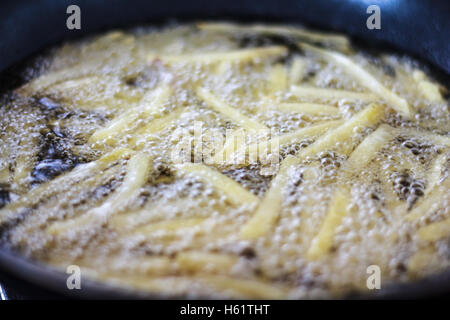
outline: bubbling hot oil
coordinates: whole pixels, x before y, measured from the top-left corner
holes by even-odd
[[[291,171],[284,191],[280,216],[270,232],[254,240],[242,240],[238,232],[254,213],[255,205],[235,205],[212,185],[192,174],[180,175],[171,162],[172,151],[183,138],[192,139],[197,122],[207,129],[214,129],[221,135],[239,126],[197,98],[193,89],[200,84],[242,114],[284,134],[325,121],[339,119],[334,115],[315,115],[281,111],[267,107],[267,95],[273,105],[283,102],[311,102],[286,91],[272,92],[267,85],[268,75],[275,64],[282,63],[288,70],[295,56],[305,60],[305,70],[299,84],[361,92],[366,90],[339,67],[295,50],[280,60],[270,58],[245,64],[225,62],[214,65],[176,63],[170,66],[157,59],[149,63],[148,54],[167,55],[230,51],[259,45],[263,39],[267,45],[280,45],[269,37],[254,35],[244,41],[241,34],[200,31],[191,26],[179,26],[159,30],[142,28],[128,32],[115,32],[62,46],[53,50],[45,60],[44,67],[27,70],[29,84],[6,95],[0,108],[1,156],[0,206],[7,206],[41,185],[96,159],[115,148],[130,146],[134,130],[181,107],[184,113],[169,123],[151,139],[145,139],[139,143],[139,149],[152,157],[151,172],[137,199],[112,216],[125,218],[114,224],[110,221],[55,236],[47,232],[48,226],[56,222],[75,218],[100,205],[120,187],[126,174],[127,159],[117,161],[102,172],[87,178],[82,185],[61,185],[31,206],[16,211],[14,222],[8,222],[2,233],[3,240],[26,256],[60,267],[71,264],[78,264],[104,280],[120,278],[122,284],[140,288],[135,280],[165,276],[187,278],[193,285],[189,286],[184,282],[174,283],[171,294],[206,295],[225,297],[242,295],[213,288],[195,280],[209,273],[240,279],[257,279],[286,289],[286,298],[328,296],[356,289],[365,289],[368,265],[377,265],[381,268],[383,282],[408,281],[418,276],[408,273],[408,259],[416,252],[426,247],[435,251],[432,261],[420,270],[419,276],[446,269],[449,264],[448,238],[424,245],[416,236],[416,229],[427,222],[422,220],[415,224],[400,223],[409,208],[423,197],[427,189],[427,173],[434,159],[448,151],[448,147],[427,141],[426,137],[401,135],[389,142],[363,170],[346,180],[339,173],[348,156],[341,153],[364,139],[375,128],[358,128],[351,140],[340,142],[328,150],[308,158]],[[382,121],[396,128],[419,128],[435,134],[449,135],[448,102],[429,102],[408,87],[404,77],[415,68],[415,63],[392,56],[356,53],[352,58],[377,77],[380,82],[409,101],[417,111],[414,119],[408,120],[390,110]],[[161,105],[158,112],[135,122],[113,147],[106,144],[96,150],[89,142],[90,136],[120,114],[137,106],[145,94],[163,83],[174,89],[169,101]],[[336,229],[332,249],[321,260],[313,261],[307,258],[307,251],[323,222],[332,196],[341,185],[350,188],[349,213]],[[218,170],[261,199],[270,187],[273,175],[265,175],[258,163],[248,166],[222,165]],[[191,251],[229,255],[236,258],[230,269],[194,271],[186,271],[177,264],[176,255]],[[364,103],[347,99],[319,99],[313,102],[335,106],[345,120],[366,107]],[[146,234],[131,231],[163,221],[202,219],[203,223],[178,230],[156,229]],[[169,264],[163,272],[142,271],[141,261],[156,257],[168,258]],[[279,158],[297,154],[313,142],[312,137],[281,147]],[[449,217],[447,192],[443,205],[430,219],[439,221]],[[201,135],[200,140],[206,147],[218,141]],[[15,176],[19,165],[28,170],[22,177]],[[402,204],[397,211],[390,206],[392,202]],[[448,175],[448,160],[442,174]],[[47,76],[40,84],[34,79]],[[50,77],[55,74],[59,76],[55,83]]]

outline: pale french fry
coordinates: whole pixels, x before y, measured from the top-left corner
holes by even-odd
[[[280,299],[285,298],[287,294],[287,290],[284,289],[265,282],[264,281],[245,279],[238,279],[224,276],[214,275],[210,275],[206,276],[199,277],[199,281],[203,282],[209,286],[213,287],[219,290],[230,291],[240,296],[245,297],[254,297],[258,299]]]
[[[156,231],[160,231],[160,230],[171,233],[187,228],[192,228],[200,225],[207,220],[204,218],[188,218],[184,219],[168,220],[152,223],[145,225],[141,226],[130,232],[130,234],[137,235],[137,234],[146,236],[150,236]]]
[[[375,93],[381,98],[385,100],[398,112],[409,118],[414,114],[413,110],[409,105],[407,101],[387,88],[368,72],[349,58],[337,52],[329,51],[312,46],[303,43],[298,45],[302,48],[315,53],[332,62],[340,66],[349,74],[360,82],[364,86]]]
[[[96,222],[102,222],[125,207],[129,203],[136,199],[139,194],[141,187],[146,183],[151,165],[151,157],[141,153],[135,155],[128,161],[127,168],[127,173],[121,186],[100,206],[90,210],[78,217],[60,222],[53,223],[47,230],[48,233],[54,235],[60,235],[66,233],[71,230],[81,228]]]
[[[292,112],[305,114],[316,115],[336,115],[340,113],[339,109],[335,107],[328,105],[323,104],[307,103],[282,103],[275,106],[275,108],[285,112]]]
[[[270,92],[275,93],[275,92],[284,91],[287,89],[288,83],[288,78],[287,74],[286,69],[283,65],[279,64],[276,64],[270,71],[268,84]]]
[[[190,251],[177,254],[175,261],[182,272],[200,272],[223,273],[229,272],[233,266],[238,262],[238,257],[227,254],[213,253],[209,253],[198,251]]]
[[[325,255],[332,246],[335,229],[339,226],[343,218],[348,212],[347,207],[349,203],[349,190],[344,186],[338,186],[332,198],[329,209],[322,226],[319,232],[313,240],[307,254],[308,259],[315,260]],[[394,138],[393,131],[388,125],[382,125],[362,141],[356,148],[345,163],[339,174],[346,177],[350,177],[352,173],[358,172],[364,168],[373,158],[378,151],[390,140]]]
[[[290,168],[300,163],[307,157],[313,155],[331,148],[339,141],[345,141],[354,134],[354,128],[359,126],[364,127],[377,124],[384,115],[384,108],[378,105],[374,104],[361,111],[345,123],[322,136],[315,142],[300,152],[296,157],[290,156],[283,160],[279,172],[272,182],[271,186],[260,203],[254,215],[241,229],[241,237],[248,239],[254,239],[267,233],[272,227],[279,215],[281,209],[282,199],[282,192],[285,187]]]
[[[255,213],[243,226],[240,231],[240,237],[244,239],[254,239],[264,235],[269,232],[278,218],[281,209],[283,192],[288,179],[290,169],[299,162],[297,158],[293,156],[288,156],[282,162],[278,173],[272,181],[270,187],[259,204]]]
[[[155,134],[161,131],[179,118],[184,111],[184,108],[179,108],[166,115],[156,119],[152,120],[143,127],[137,131],[135,135],[128,142],[129,146],[133,148],[137,147],[143,143],[154,138],[155,138]]]
[[[329,251],[333,244],[334,235],[336,228],[340,225],[343,218],[347,215],[348,211],[347,207],[350,203],[349,191],[343,188],[336,191],[333,197],[327,214],[318,234],[313,240],[309,249],[307,252],[307,258],[311,260],[315,260],[325,255]]]
[[[177,170],[185,173],[189,173],[193,174],[199,178],[204,182],[212,185],[223,194],[225,194],[230,202],[236,205],[254,204],[259,201],[258,197],[254,195],[243,187],[238,183],[214,169],[202,164],[192,163],[184,163],[176,166]]]
[[[415,81],[419,90],[424,97],[429,100],[435,102],[443,102],[444,100],[440,92],[438,85],[437,85],[426,79],[425,73],[419,70],[415,70],[413,73],[413,78]]]
[[[240,113],[237,109],[233,108],[219,99],[209,91],[207,89],[199,87],[196,91],[198,97],[206,102],[207,106],[217,112],[222,114],[236,123],[243,128],[254,131],[259,130],[268,129],[266,126]]]
[[[433,223],[419,229],[417,233],[419,238],[422,240],[431,242],[446,238],[450,236],[450,218],[448,218],[442,221]]]
[[[103,156],[97,160],[89,163],[80,165],[68,173],[42,184],[34,189],[30,191],[15,202],[8,205],[0,210],[0,224],[14,217],[21,208],[32,206],[40,202],[43,197],[49,197],[59,192],[62,192],[70,187],[73,183],[81,183],[82,180],[103,170],[116,161],[127,157],[133,153],[130,149],[122,148],[118,148]],[[66,186],[62,190],[61,186]]]
[[[197,27],[202,30],[217,32],[232,32],[253,33],[257,33],[273,35],[278,35],[280,34],[293,37],[297,37],[309,41],[316,43],[321,43],[330,45],[338,49],[346,51],[348,50],[350,45],[348,38],[342,35],[334,34],[327,34],[319,32],[308,31],[301,28],[295,27],[275,26],[277,25],[270,26],[257,24],[249,25],[245,25],[230,23],[210,23],[205,22],[197,24]]]
[[[197,53],[191,53],[176,55],[163,55],[161,56],[152,54],[148,55],[148,61],[152,62],[156,59],[162,60],[165,63],[191,63],[208,64],[228,62],[244,63],[249,62],[256,62],[266,58],[283,56],[287,55],[288,49],[282,46],[273,46],[269,47],[255,48],[247,49],[243,49],[225,52]]]
[[[320,88],[308,86],[291,86],[291,92],[295,95],[301,98],[306,98],[316,100],[318,99],[323,100],[337,100],[341,99],[360,100],[366,102],[375,102],[381,99],[374,94],[370,93],[357,92],[337,89]]]
[[[302,160],[307,157],[333,147],[337,143],[340,141],[345,141],[354,134],[354,128],[372,126],[377,125],[384,115],[384,109],[381,105],[373,104],[353,116],[353,117],[340,126],[330,131],[321,137],[315,142],[300,152],[297,157]]]
[[[352,153],[348,159],[344,164],[342,171],[345,174],[350,174],[354,172],[358,172],[364,168],[373,158],[378,151],[392,139],[394,138],[394,131],[390,126],[386,125],[380,125],[378,129],[377,129],[364,139],[356,148]]]
[[[425,194],[405,218],[408,221],[415,221],[425,216],[429,213],[434,211],[440,207],[442,200],[449,191],[450,189],[450,179],[447,178],[440,184],[437,183],[426,190]]]
[[[250,160],[257,160],[261,161],[269,155],[269,151],[272,147],[277,148],[285,146],[299,140],[310,138],[320,135],[334,128],[343,123],[341,120],[335,120],[303,128],[291,133],[284,134],[271,138],[273,139],[251,144],[247,146],[244,145],[238,148],[235,153],[231,153],[226,159],[226,163],[230,163],[234,158],[243,159],[237,163],[247,164]]]
[[[143,98],[137,107],[127,111],[114,119],[104,128],[100,129],[93,133],[89,140],[90,143],[103,142],[113,146],[117,140],[117,136],[119,136],[131,128],[138,119],[148,117],[159,112],[162,104],[166,102],[170,96],[172,92],[171,88],[167,86],[161,86],[156,89],[145,96]]]
[[[413,255],[408,259],[407,268],[409,274],[415,277],[421,274],[430,264],[430,262],[437,258],[437,253],[435,247],[425,247],[427,248],[420,249]]]
[[[306,66],[306,60],[300,57],[296,56],[293,60],[289,73],[289,80],[291,85],[294,85],[301,81],[304,77],[305,70]]]

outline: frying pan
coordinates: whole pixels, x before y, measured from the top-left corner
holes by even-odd
[[[369,46],[403,52],[419,58],[442,79],[450,79],[450,2],[445,0],[309,0],[255,0],[228,1],[212,0],[195,1],[177,0],[149,1],[143,0],[39,0],[7,1],[3,0],[0,4],[0,82],[4,87],[17,85],[16,71],[21,61],[49,46],[67,40],[113,28],[126,27],[141,24],[155,24],[175,20],[211,19],[291,23],[303,24],[326,30],[334,30],[345,32]],[[81,290],[68,290],[66,284],[67,274],[55,271],[48,267],[26,259],[4,247],[0,247],[0,278],[31,291],[41,289],[55,297],[102,298],[165,298],[165,296],[142,294],[83,279]],[[427,278],[415,283],[390,285],[368,296],[359,294],[349,295],[350,298],[412,298],[450,295],[450,270]],[[67,6],[75,4],[81,8],[81,30],[70,30],[66,28]],[[366,26],[367,6],[377,4],[381,10],[381,30],[369,30]]]

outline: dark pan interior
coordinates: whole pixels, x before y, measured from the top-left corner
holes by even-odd
[[[18,83],[15,71],[23,60],[51,45],[70,39],[112,28],[125,27],[141,24],[154,24],[175,20],[211,19],[270,22],[298,23],[328,30],[336,30],[348,33],[365,44],[380,49],[398,50],[420,58],[430,64],[438,76],[448,81],[450,74],[450,2],[446,0],[411,0],[407,1],[359,0],[283,0],[279,1],[263,0],[255,1],[251,0],[231,1],[207,0],[197,1],[175,0],[154,1],[138,0],[33,0],[14,1],[5,0],[0,3],[0,82],[12,86]],[[142,295],[90,281],[82,281],[82,290],[68,290],[66,284],[67,275],[27,260],[5,249],[0,249],[0,277],[30,289],[41,288],[63,296],[73,296],[81,298],[165,298],[164,296]],[[389,286],[371,296],[350,295],[349,298],[414,298],[450,295],[450,271],[443,274],[436,275],[415,283]],[[66,8],[73,3],[81,8],[81,30],[67,30],[66,25]],[[381,9],[381,30],[368,30],[366,26],[367,13],[366,8],[371,4],[377,4]]]

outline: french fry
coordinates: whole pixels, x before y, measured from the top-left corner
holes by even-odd
[[[205,101],[208,107],[232,120],[241,127],[251,131],[268,129],[266,126],[240,113],[237,109],[233,108],[227,104],[222,101],[205,88],[198,87],[196,91],[197,95],[200,99]]]
[[[233,266],[237,263],[238,257],[227,254],[213,253],[209,253],[198,251],[190,251],[177,254],[175,261],[182,272],[201,272],[222,273],[226,273],[230,271]]]
[[[281,164],[279,172],[273,180],[269,189],[260,203],[254,215],[242,228],[240,234],[242,238],[253,239],[264,235],[270,230],[277,219],[281,210],[282,198],[282,192],[286,184],[288,175],[291,167],[299,164],[307,157],[328,149],[332,147],[339,141],[345,141],[353,135],[354,128],[360,126],[364,127],[377,124],[381,119],[384,114],[384,108],[378,105],[373,104],[352,117],[352,118],[340,126],[330,131],[316,140],[313,144],[302,150],[296,157],[290,156],[286,157]]]
[[[242,63],[255,62],[272,57],[278,57],[287,55],[288,49],[282,46],[270,46],[272,47],[267,47],[235,50],[226,52],[196,53],[189,53],[177,55],[165,55],[161,56],[153,54],[148,54],[148,61],[152,62],[156,59],[162,60],[165,63],[171,64],[178,63],[193,64],[197,63],[202,64],[209,64],[229,62]]]
[[[289,71],[289,80],[291,85],[294,85],[301,81],[304,77],[305,70],[306,66],[306,60],[297,56],[293,59],[293,61],[291,67]]]
[[[281,34],[286,36],[295,37],[315,43],[320,43],[328,45],[340,50],[347,51],[350,45],[348,38],[342,35],[334,34],[324,34],[326,33],[308,31],[298,27],[270,26],[257,24],[249,25],[245,25],[229,23],[211,23],[203,22],[196,25],[201,30],[217,32],[233,32],[252,33],[274,35],[279,35]]]
[[[381,99],[375,95],[371,93],[367,93],[350,91],[337,89],[320,88],[308,86],[298,86],[293,85],[291,88],[291,92],[298,97],[316,100],[336,100],[343,99],[360,100],[364,102],[375,102]]]
[[[329,105],[312,103],[282,103],[275,106],[275,108],[285,112],[292,112],[305,114],[316,115],[338,115],[340,112],[338,108]]]
[[[282,162],[278,173],[272,181],[270,187],[259,204],[255,213],[243,226],[240,231],[240,237],[244,239],[254,239],[268,233],[278,218],[281,209],[283,192],[289,175],[290,170],[294,165],[298,164],[298,159],[293,156],[288,156]]]
[[[268,87],[269,85],[269,91],[273,93],[286,90],[288,85],[288,78],[287,74],[286,69],[283,65],[279,64],[275,64],[277,65],[274,65],[269,74]]]
[[[347,207],[350,203],[349,190],[344,186],[338,186],[332,198],[331,203],[321,229],[313,240],[307,254],[308,259],[315,260],[325,255],[332,247],[335,230],[340,224],[342,220],[348,213]],[[358,172],[366,166],[373,158],[378,151],[390,140],[394,137],[393,133],[390,127],[386,125],[382,125],[362,141],[352,153],[349,158],[344,164],[339,174],[349,179],[352,173]]]
[[[82,183],[83,180],[92,175],[103,170],[116,161],[123,159],[131,155],[134,152],[125,148],[118,148],[108,153],[97,160],[89,163],[80,165],[71,171],[41,185],[30,191],[15,202],[12,203],[0,210],[0,224],[16,216],[21,208],[29,207],[37,204],[45,197],[50,197],[58,192],[62,192],[70,187],[73,183]],[[62,185],[64,188],[60,189]]]
[[[132,137],[128,143],[130,147],[134,148],[138,147],[147,141],[155,138],[155,134],[161,131],[179,118],[184,111],[184,108],[178,108],[170,113],[159,118],[152,120],[143,127],[137,131],[133,137]]]
[[[129,203],[136,199],[139,194],[141,187],[146,183],[150,169],[151,162],[151,158],[144,154],[140,153],[133,156],[129,161],[127,165],[127,173],[122,184],[104,203],[97,207],[90,210],[78,217],[60,222],[53,223],[47,230],[48,233],[54,235],[60,235],[66,233],[71,230],[81,228],[96,222],[102,222],[125,207]]]
[[[340,119],[335,121],[329,121],[308,127],[303,128],[291,133],[283,134],[261,142],[251,144],[247,146],[245,145],[239,146],[235,152],[227,152],[225,163],[231,163],[234,158],[237,158],[243,161],[238,161],[238,165],[240,162],[243,166],[252,160],[256,160],[263,161],[269,154],[269,149],[282,147],[300,140],[314,137],[324,133],[328,130],[332,129],[343,123]],[[217,163],[222,163],[220,158]]]
[[[156,89],[145,96],[143,98],[140,104],[135,108],[129,110],[115,118],[104,128],[100,129],[93,133],[89,140],[90,143],[94,144],[100,142],[104,142],[109,145],[114,145],[118,139],[116,138],[131,128],[138,119],[145,118],[160,112],[160,107],[170,96],[172,92],[171,88],[167,86],[161,86]]]
[[[384,86],[374,77],[368,72],[349,58],[339,53],[325,50],[302,43],[303,44],[299,44],[300,47],[319,55],[327,60],[332,62],[340,66],[349,74],[360,82],[364,86],[376,94],[381,98],[385,100],[398,112],[409,118],[413,115],[413,109],[409,106],[408,102]]]
[[[335,230],[341,223],[342,219],[347,215],[348,211],[347,207],[350,202],[348,189],[343,188],[336,191],[333,197],[327,214],[319,232],[313,240],[311,245],[307,253],[307,258],[311,260],[315,260],[325,255],[330,249],[332,247]]]
[[[203,218],[185,218],[187,219],[166,220],[158,222],[152,223],[147,224],[139,227],[134,230],[130,231],[129,235],[130,234],[137,235],[137,234],[146,236],[150,236],[156,231],[162,230],[166,232],[172,233],[186,228],[192,228],[201,225],[207,219]]]
[[[258,197],[254,195],[239,184],[216,170],[202,164],[192,163],[185,163],[176,166],[177,170],[180,170],[181,172],[194,174],[197,177],[206,183],[211,184],[217,190],[226,195],[230,202],[236,205],[240,205],[253,204],[259,201]]]

